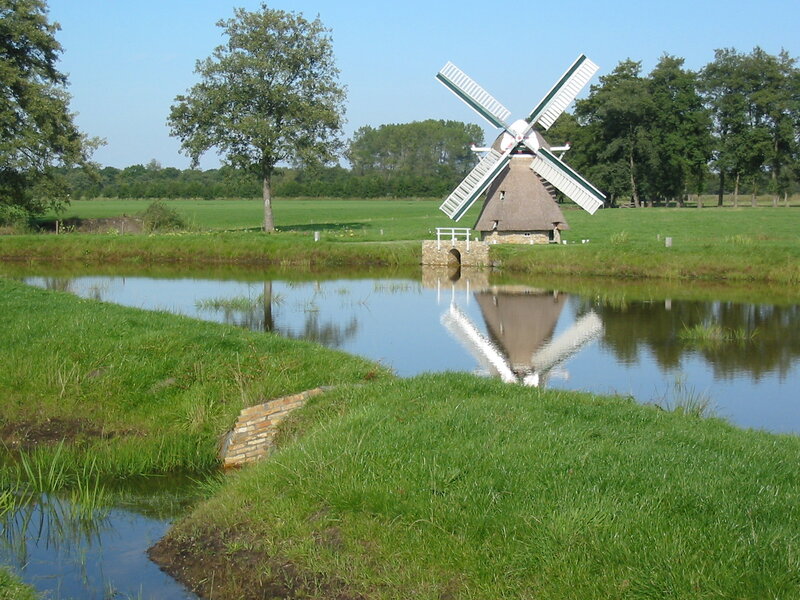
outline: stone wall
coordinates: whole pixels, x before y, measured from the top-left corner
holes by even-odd
[[[435,240],[427,240],[422,242],[422,265],[460,265],[466,267],[480,267],[489,266],[488,245],[482,242],[470,241],[468,250],[466,241],[443,240],[439,243]]]
[[[224,468],[238,467],[265,457],[271,451],[278,424],[292,411],[304,405],[307,399],[324,392],[327,388],[317,388],[272,400],[262,404],[243,409],[232,431],[225,436],[221,445],[220,455]]]
[[[482,239],[485,243],[490,244],[510,243],[513,244],[547,244],[551,243],[549,231],[536,231],[526,232],[504,231],[493,231],[491,232],[483,232]],[[554,243],[560,243],[560,232],[556,229]]]

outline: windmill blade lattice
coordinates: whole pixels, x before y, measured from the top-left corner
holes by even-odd
[[[510,159],[511,149],[503,153],[493,150],[489,151],[479,163],[455,189],[447,198],[439,208],[452,219],[458,221],[475,201],[486,189],[491,182],[505,167]]]
[[[532,170],[580,206],[592,214],[605,202],[605,196],[575,171],[540,145],[533,131],[535,125],[539,124],[546,129],[550,127],[599,68],[582,53],[526,119],[509,124],[507,119],[511,112],[467,75],[449,61],[437,75],[437,79],[482,117],[497,127],[504,129],[511,138],[511,143],[501,153],[494,149],[487,154],[459,184],[440,206],[440,210],[456,221],[460,219],[507,165],[516,148],[523,144],[533,155]]]
[[[541,148],[534,157],[531,167],[536,173],[546,180],[589,213],[593,214],[603,205],[605,197],[601,192],[548,150]]]
[[[509,126],[506,120],[510,116],[510,111],[461,70],[449,61],[437,75],[438,79],[458,97],[477,112],[494,126],[507,129]]]
[[[600,68],[582,53],[537,106],[529,115],[526,121],[532,125],[538,123],[547,130],[572,102],[596,72]]]

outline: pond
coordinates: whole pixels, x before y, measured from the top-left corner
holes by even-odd
[[[125,276],[25,277],[28,283],[46,288],[68,290],[80,295],[139,308],[162,310],[310,340],[384,363],[402,377],[429,371],[467,371],[522,384],[623,395],[667,408],[680,404],[712,413],[737,425],[783,433],[800,433],[800,305],[757,304],[727,300],[686,300],[670,298],[626,300],[615,294],[565,293],[549,285],[494,285],[485,273],[453,275],[432,270],[419,278],[333,278],[304,281],[277,279]]]
[[[186,512],[187,502],[195,496],[196,484],[187,478],[151,478],[111,491],[110,508],[88,508],[67,497],[44,495],[29,499],[0,519],[0,565],[8,565],[48,600],[109,600],[113,599],[162,600],[189,600],[197,597],[164,572],[147,557],[146,550],[163,537],[173,520]]]

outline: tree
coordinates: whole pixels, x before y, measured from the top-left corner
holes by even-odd
[[[453,176],[457,178],[465,176],[477,162],[470,148],[471,144],[482,145],[484,135],[481,126],[461,122],[429,119],[424,121],[401,124],[385,124],[376,128],[365,126],[357,130],[349,144],[347,155],[356,174],[361,175],[376,172],[387,174],[412,174],[418,176]]]
[[[269,9],[264,3],[259,11],[251,12],[236,8],[233,19],[218,21],[229,41],[214,50],[211,57],[197,62],[195,71],[202,79],[185,95],[178,95],[167,120],[172,134],[180,139],[183,148],[196,167],[201,155],[215,147],[228,165],[253,172],[261,179],[264,208],[264,231],[274,231],[271,200],[271,180],[277,165],[283,162],[306,164],[330,162],[341,148],[339,136],[343,121],[345,91],[338,83],[338,70],[335,66],[331,39],[319,19],[308,21],[301,14]]]
[[[648,172],[652,169],[656,154],[651,126],[654,118],[655,108],[648,84],[648,80],[640,76],[641,63],[630,60],[621,62],[611,74],[600,77],[600,85],[593,85],[587,98],[576,102],[575,115],[580,125],[588,129],[587,136],[594,141],[592,148],[581,148],[581,152],[593,152],[591,162],[602,167],[585,174],[615,197],[629,196],[636,207],[640,206],[640,200],[647,192]]]
[[[734,49],[721,49],[716,51],[714,61],[705,67],[702,74],[702,80],[705,98],[713,116],[714,134],[717,139],[714,164],[720,176],[719,197],[721,201],[726,173],[734,177],[734,204],[737,203],[740,180],[744,177],[752,182],[752,200],[755,205],[757,183],[766,169],[770,175],[770,186],[775,204],[780,193],[786,193],[789,173],[798,153],[798,125],[800,121],[800,76],[793,60],[785,51],[774,57],[756,46],[750,54],[740,54]]]
[[[704,185],[713,142],[710,132],[711,124],[710,115],[699,93],[697,74],[683,69],[684,59],[664,54],[649,76],[649,91],[655,108],[651,127],[656,149],[654,167],[651,171],[653,190],[665,200],[680,198],[689,193],[700,193]]]
[[[89,140],[77,129],[68,108],[69,96],[66,92],[67,78],[55,66],[63,49],[54,37],[60,26],[48,21],[46,3],[42,0],[0,0],[0,147],[0,221],[11,217],[40,214],[50,208],[58,208],[67,198],[67,187],[61,173],[63,167],[89,166],[89,153],[100,141]]]

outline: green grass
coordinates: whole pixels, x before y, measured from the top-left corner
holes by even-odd
[[[446,217],[438,211],[439,201],[414,199],[381,200],[296,199],[288,200],[273,200],[275,223],[279,230],[300,232],[310,236],[316,231],[321,231],[323,239],[340,240],[403,240],[429,236],[429,228],[439,226],[448,226]],[[228,200],[165,200],[164,204],[174,209],[194,228],[200,230],[224,230],[259,229],[263,222],[263,204],[257,199],[232,199]],[[99,218],[141,214],[152,201],[140,199],[128,200],[105,199],[92,201],[75,200],[60,217]],[[473,209],[469,217],[474,220],[478,214]],[[55,213],[46,218],[56,218]]]
[[[36,600],[37,595],[33,588],[24,584],[7,568],[0,566],[0,600]]]
[[[231,427],[241,408],[264,400],[326,384],[360,380],[383,372],[373,363],[307,343],[161,313],[141,311],[77,298],[69,294],[38,290],[0,278],[0,327],[3,331],[3,343],[0,347],[0,424],[10,451],[24,448],[19,460],[0,462],[0,482],[3,488],[24,482],[36,491],[51,491],[73,485],[77,479],[89,482],[86,472],[109,478],[178,470],[205,469],[216,464],[218,436]],[[29,438],[42,443],[25,444]]]
[[[287,429],[282,450],[269,461],[244,471],[168,535],[173,544],[212,564],[207,540],[219,540],[215,549],[229,563],[247,565],[215,583],[222,597],[235,597],[260,577],[265,585],[286,581],[277,565],[291,565],[291,585],[299,595],[377,598],[800,598],[800,482],[796,475],[800,438],[739,430],[715,419],[698,419],[637,404],[630,400],[524,388],[466,375],[437,375],[336,390],[312,401]]]
[[[266,237],[257,231],[260,215],[258,203],[249,200],[211,201],[188,200],[167,202],[195,224],[196,232],[153,236],[117,235],[38,235],[0,236],[0,261],[73,260],[97,263],[120,262],[146,264],[161,262],[202,263],[234,262],[276,266],[302,266],[314,269],[349,266],[380,266],[411,267],[421,260],[420,240],[433,238],[435,227],[454,225],[438,211],[437,202],[420,200],[281,200],[275,202],[275,215],[280,232]],[[493,245],[490,257],[505,272],[544,275],[615,277],[619,278],[702,279],[710,281],[770,282],[795,285],[800,282],[800,213],[796,208],[724,208],[697,209],[670,208],[602,210],[592,216],[578,209],[564,209],[571,228],[565,234],[566,246]],[[75,201],[67,214],[100,216],[130,212],[145,205],[145,201]],[[480,207],[476,204],[460,224],[472,224]],[[313,242],[313,231],[321,231],[321,242]],[[666,248],[665,239],[672,238],[672,247]]]

